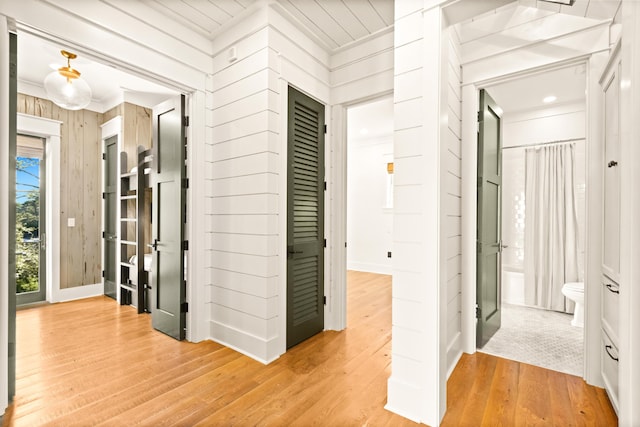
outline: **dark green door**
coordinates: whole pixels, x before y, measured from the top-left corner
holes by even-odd
[[[479,128],[478,135],[477,199],[478,203],[477,222],[477,346],[482,347],[500,327],[501,321],[501,208],[502,141],[501,136],[501,111],[493,100],[485,90],[480,90]]]
[[[287,349],[324,330],[324,282],[323,278],[324,258],[324,106],[292,88],[288,90],[288,135],[287,242],[288,255],[287,270]]]
[[[153,327],[158,330],[179,340],[185,339],[186,285],[184,275],[184,231],[186,194],[185,185],[185,142],[184,95],[163,103],[153,108],[153,162],[151,178],[152,186],[152,243],[153,251],[151,300],[150,305]]]
[[[10,172],[8,185],[9,191],[9,201],[13,205],[9,207],[9,229],[7,229],[9,254],[8,265],[8,333],[8,357],[8,397],[11,402],[15,394],[16,376],[16,249],[16,211],[15,207],[16,193],[16,175]],[[9,148],[8,171],[14,171],[16,167],[17,111],[17,36],[14,32],[9,37],[9,107],[8,116]]]
[[[118,179],[117,168],[117,159],[118,155],[117,148],[117,136],[115,135],[104,141],[105,146],[104,150],[105,152],[103,169],[104,173],[104,210],[103,214],[104,220],[103,247],[104,294],[114,299],[117,299],[117,280],[116,276],[117,268],[117,226],[118,222],[117,215],[117,183]]]

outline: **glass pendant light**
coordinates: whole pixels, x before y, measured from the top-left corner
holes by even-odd
[[[48,74],[44,81],[44,87],[50,100],[61,107],[70,110],[79,110],[85,108],[91,101],[92,93],[90,88],[86,82],[80,78],[80,72],[70,67],[70,60],[77,58],[76,54],[62,50],[61,53],[67,60],[67,66],[59,69]]]

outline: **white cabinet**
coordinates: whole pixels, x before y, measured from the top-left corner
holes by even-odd
[[[619,117],[620,105],[619,86],[620,62],[616,54],[615,61],[609,65],[607,74],[603,81],[603,87],[605,95],[605,116],[604,120],[605,126],[604,145],[605,151],[604,166],[603,222],[603,273],[615,281],[619,282],[620,266],[620,159],[620,124]]]
[[[602,336],[601,359],[601,371],[605,387],[615,410],[618,411],[618,389],[619,371],[618,367],[619,325],[620,253],[620,202],[621,186],[620,131],[620,75],[621,69],[620,54],[620,43],[618,43],[611,56],[600,81],[604,94],[604,158],[602,163],[603,173],[603,216],[602,239],[603,245],[602,254],[601,319]]]

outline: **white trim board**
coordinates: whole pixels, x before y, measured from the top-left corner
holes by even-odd
[[[476,321],[474,316],[476,299],[476,217],[477,213],[476,182],[477,155],[476,132],[478,101],[478,90],[506,81],[512,80],[514,76],[522,77],[530,73],[538,73],[558,68],[559,64],[549,57],[550,63],[546,65],[534,64],[530,69],[525,62],[518,71],[511,68],[491,68],[491,75],[484,73],[482,81],[463,81],[462,120],[462,168],[465,172],[462,178],[462,290],[463,294],[462,307],[462,327],[463,337],[462,344],[465,352],[472,354],[476,352]],[[601,385],[601,379],[599,371],[599,328],[592,327],[587,323],[585,327],[585,345],[584,349],[585,365],[584,377],[590,384]],[[589,275],[585,272],[586,293],[590,295],[585,300],[585,312],[599,319],[596,314],[600,306],[600,294],[598,278]],[[598,141],[598,125],[594,116],[588,113],[586,138],[587,150],[590,150],[590,141]],[[587,98],[587,111],[593,110],[599,101],[597,94],[592,94],[590,82],[586,81],[590,94]],[[595,66],[590,57],[582,57],[577,61],[584,61],[591,74]],[[594,193],[599,189],[587,186],[587,198],[598,198]],[[576,58],[559,62],[563,65],[575,64]],[[587,247],[585,257],[585,266],[589,265],[590,255]],[[587,234],[592,234],[588,224],[587,220]]]
[[[93,284],[73,287],[69,288],[60,289],[54,294],[54,298],[50,302],[54,303],[63,302],[98,296],[103,295],[103,287],[102,283]]]
[[[60,127],[62,122],[34,116],[17,113],[17,133],[39,137],[45,139],[46,185],[45,191],[46,195],[45,218],[45,224],[48,236],[46,240],[46,300],[50,302],[58,301],[60,289],[60,190]]]

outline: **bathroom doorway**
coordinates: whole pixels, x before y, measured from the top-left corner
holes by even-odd
[[[491,86],[487,90],[503,110],[502,193],[500,214],[502,219],[501,288],[500,297],[502,313],[501,328],[479,351],[583,377],[584,332],[582,314],[584,271],[585,245],[586,144],[585,140],[586,106],[585,91],[586,83],[584,63],[539,74],[532,75]]]

